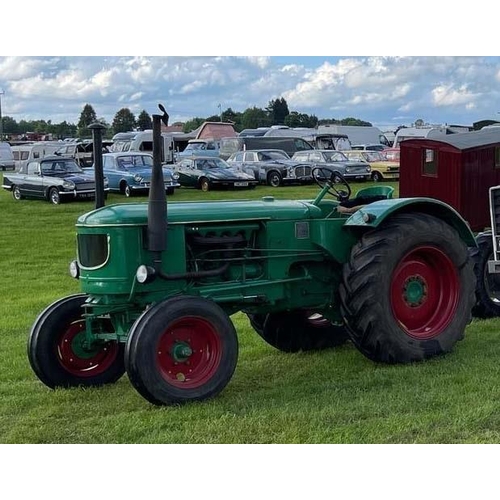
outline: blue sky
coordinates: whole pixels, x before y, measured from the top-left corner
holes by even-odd
[[[477,56],[496,49],[495,43],[471,43],[479,37],[488,42],[486,33],[497,31],[493,21],[483,17],[480,31],[459,30],[472,15],[454,8],[453,17],[444,8],[440,13],[432,2],[421,0],[422,9],[411,14],[412,25],[400,11],[391,17],[389,10],[380,17],[371,4],[355,1],[344,5],[343,19],[338,16],[338,6],[321,2],[291,18],[284,17],[283,9],[255,0],[252,12],[245,11],[245,18],[223,18],[213,14],[207,3],[189,2],[193,9],[172,21],[172,12],[164,7],[153,24],[152,16],[131,18],[130,11],[99,7],[99,16],[88,15],[85,22],[92,28],[83,36],[75,31],[74,20],[40,32],[37,14],[47,16],[47,5],[32,4],[32,26],[26,24],[23,33],[35,35],[31,40],[19,36],[15,54],[36,54],[37,50],[57,56],[37,55],[0,56],[0,90],[2,94],[2,114],[17,119],[46,119],[76,123],[85,104],[90,102],[98,116],[111,122],[118,109],[127,107],[136,115],[144,109],[151,114],[157,111],[157,102],[164,103],[173,121],[218,114],[219,107],[242,111],[249,107],[266,107],[270,100],[285,97],[290,110],[326,118],[357,117],[387,129],[410,124],[420,118],[429,123],[470,124],[476,120],[500,118],[500,58],[495,55]],[[327,52],[353,54],[344,56],[310,56]],[[373,16],[352,17],[361,8]],[[209,5],[223,10],[226,4],[216,0]],[[449,53],[452,49],[460,55],[442,56],[434,53]],[[13,36],[20,31],[10,26]],[[392,53],[417,55],[387,56]],[[100,55],[106,53],[122,54],[113,56]],[[411,28],[417,26],[417,38]],[[56,7],[65,5],[55,0]],[[232,55],[211,56],[219,53]],[[383,54],[370,56],[364,53]]]

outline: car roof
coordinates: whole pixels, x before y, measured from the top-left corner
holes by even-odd
[[[71,157],[67,157],[58,155],[47,155],[40,159],[38,159],[39,162],[52,161],[67,161],[75,163],[77,162]]]
[[[103,156],[111,157],[130,156],[150,156],[151,158],[152,154],[151,153],[136,151],[123,151],[121,152],[115,152],[103,153]]]

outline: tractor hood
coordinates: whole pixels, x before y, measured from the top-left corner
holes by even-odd
[[[319,208],[306,201],[276,200],[271,196],[258,200],[232,201],[196,202],[170,202],[168,206],[168,224],[198,223],[224,221],[259,220],[294,220],[299,219],[322,218],[322,212]],[[126,203],[105,206],[83,215],[78,218],[76,226],[147,225],[148,207],[147,203]]]

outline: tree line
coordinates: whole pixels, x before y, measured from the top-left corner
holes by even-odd
[[[54,123],[50,120],[22,120],[18,122],[8,115],[2,118],[4,136],[21,136],[29,132],[44,134],[51,134],[56,139],[62,139],[68,137],[77,137],[82,138],[91,137],[89,125],[96,122],[102,123],[106,128],[104,134],[106,138],[111,138],[115,133],[136,130],[152,129],[152,118],[144,109],[136,117],[129,108],[121,108],[115,115],[110,125],[105,119],[99,118],[91,104],[85,104],[76,125],[68,122]],[[184,123],[175,123],[171,125],[181,125],[184,132],[190,132],[197,128],[205,121],[222,121],[232,123],[235,130],[240,133],[243,129],[282,125],[293,127],[304,127],[313,128],[322,124],[327,124],[371,126],[370,122],[351,117],[340,119],[319,119],[314,115],[310,115],[296,111],[289,111],[288,105],[284,97],[269,101],[267,108],[250,107],[241,113],[228,108],[217,115],[205,117],[196,117]]]

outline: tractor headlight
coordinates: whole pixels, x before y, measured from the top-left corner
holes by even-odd
[[[156,273],[155,271],[152,267],[144,265],[140,265],[137,270],[136,273],[136,279],[139,283],[144,284],[151,282],[155,277]]]
[[[71,181],[65,180],[63,183],[63,188],[69,190],[74,190],[75,188],[75,183]]]
[[[70,262],[69,267],[69,272],[71,276],[72,277],[78,280],[80,272],[78,264],[76,260],[74,260]]]

